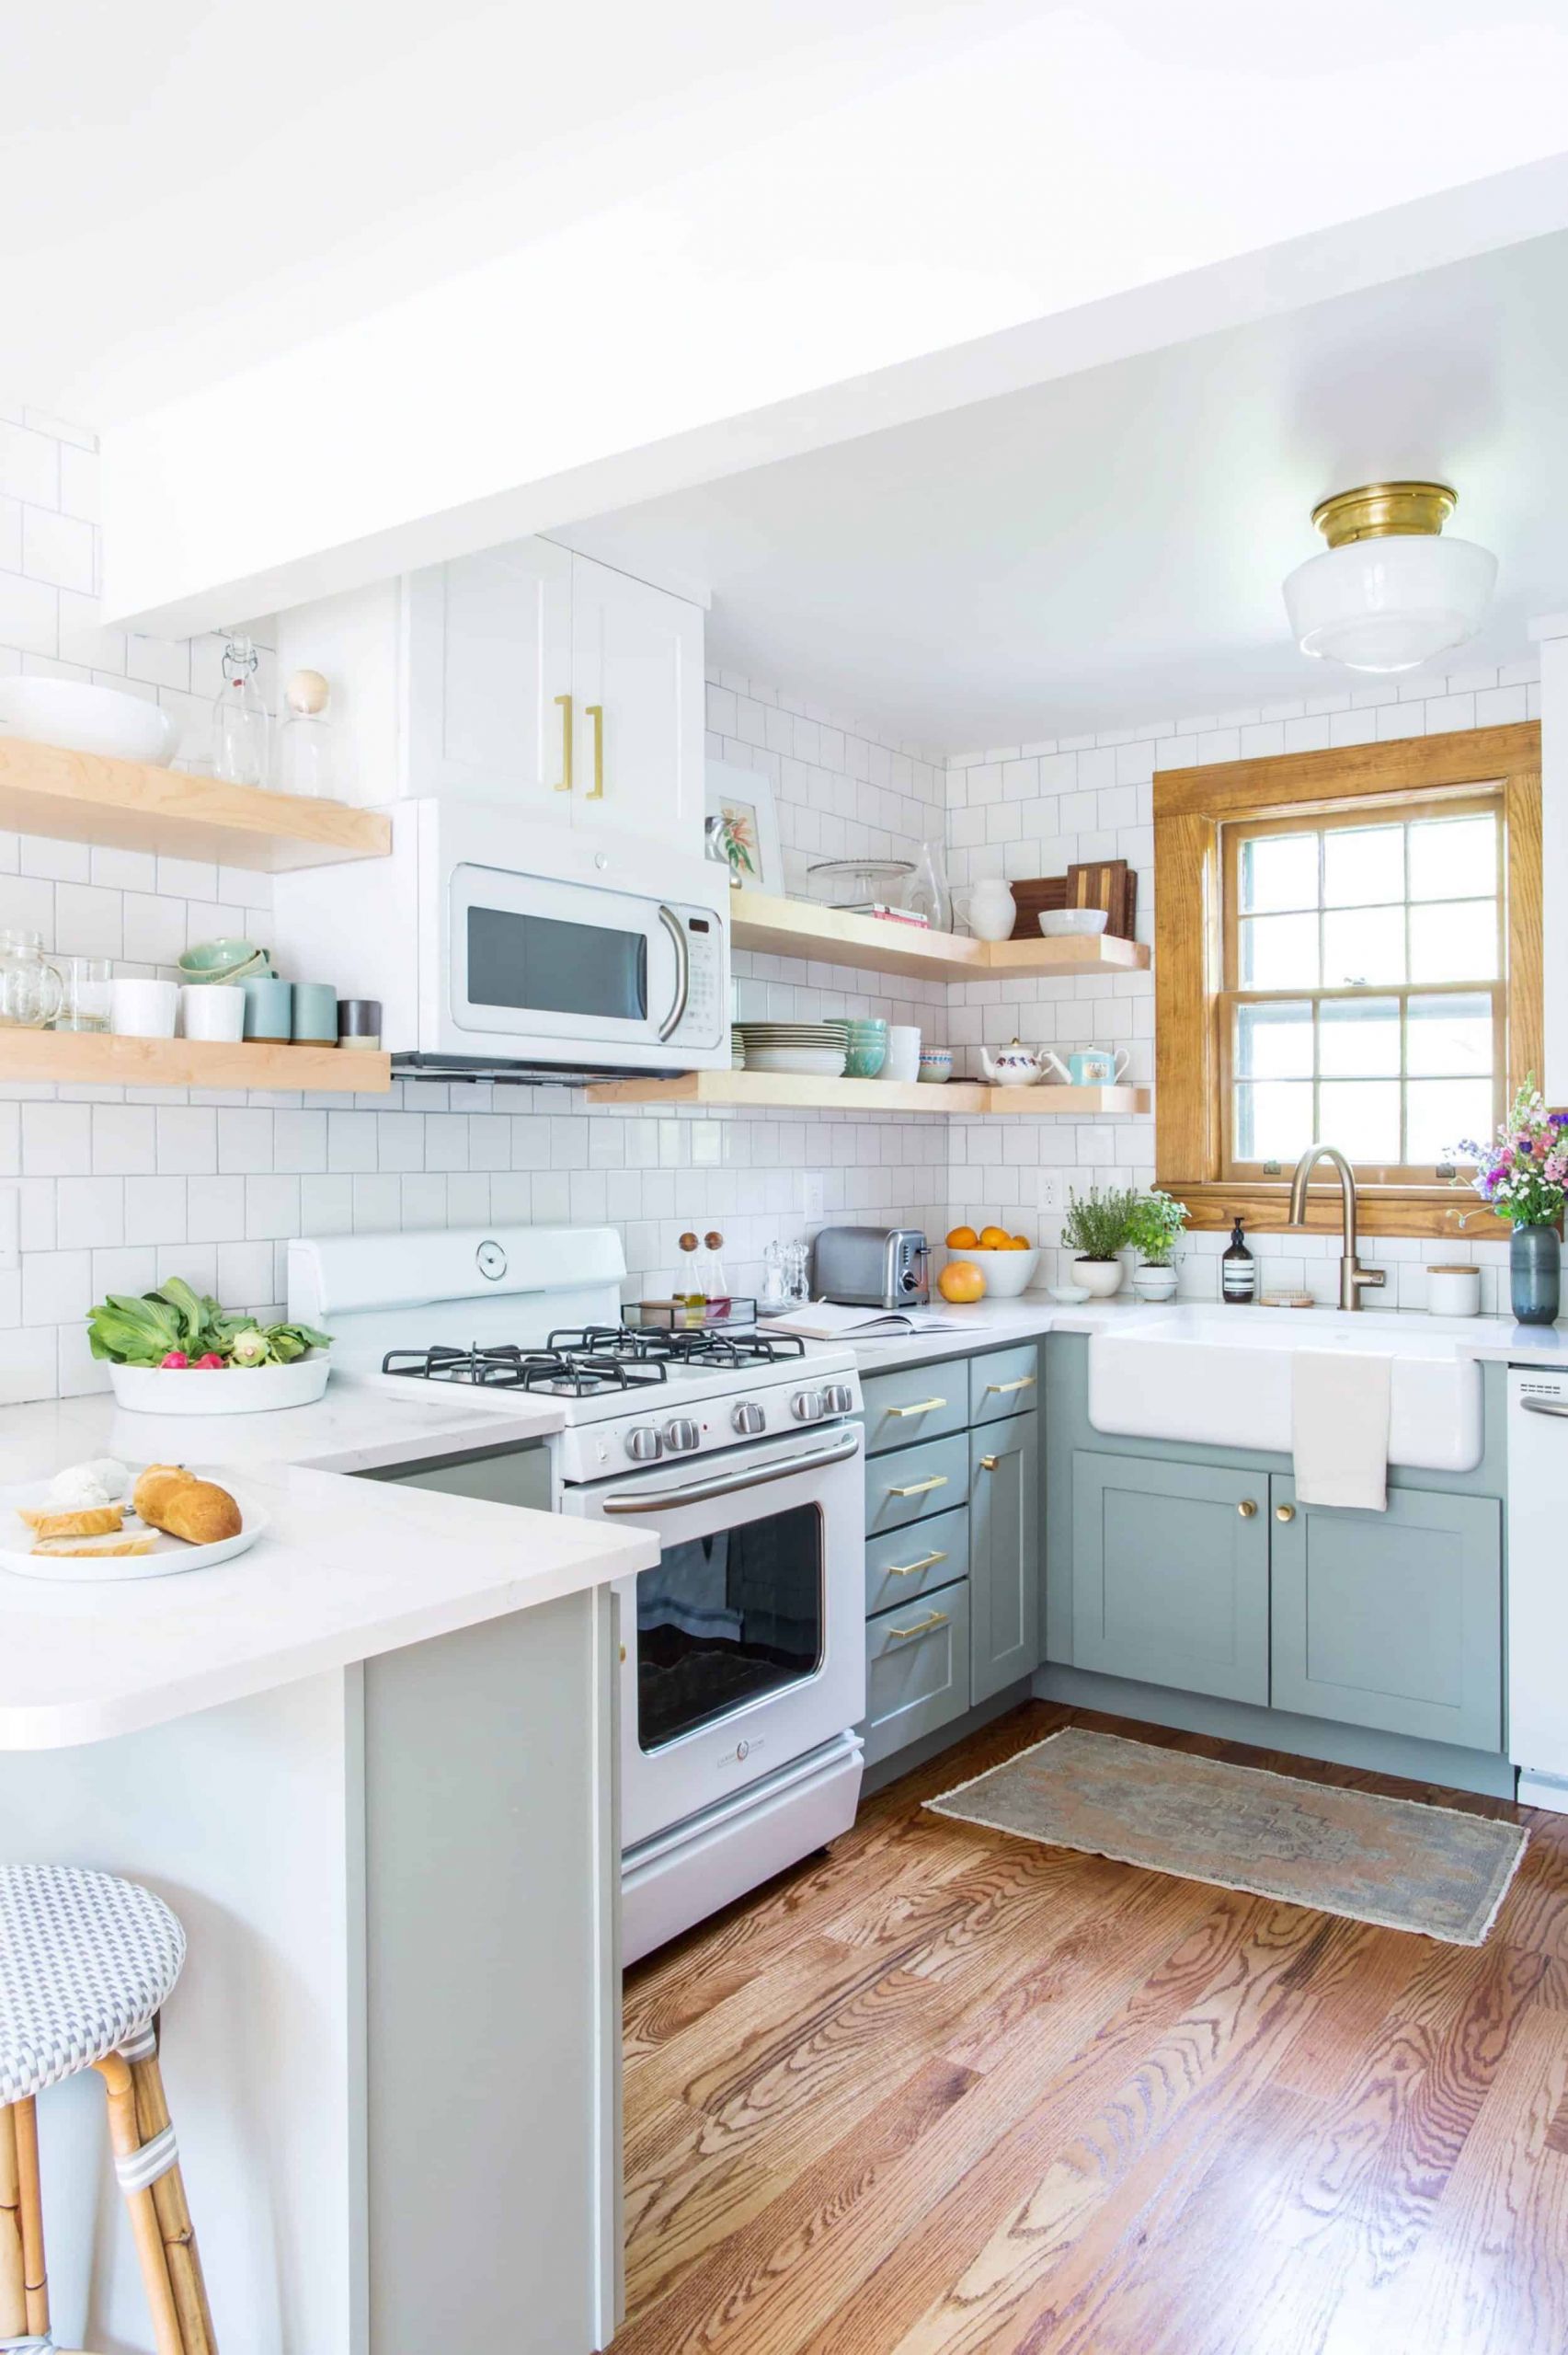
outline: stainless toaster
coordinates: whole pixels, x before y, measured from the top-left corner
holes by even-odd
[[[852,1305],[865,1305],[890,1310],[926,1304],[929,1298],[929,1246],[921,1230],[864,1226],[835,1226],[823,1228],[815,1238],[812,1252],[811,1292],[814,1298]]]

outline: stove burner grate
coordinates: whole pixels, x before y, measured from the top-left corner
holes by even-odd
[[[585,1397],[613,1390],[628,1390],[663,1383],[667,1377],[662,1362],[623,1360],[583,1346],[562,1348],[555,1335],[544,1351],[525,1352],[511,1345],[475,1346],[466,1350],[441,1344],[423,1350],[392,1350],[383,1358],[383,1373],[403,1377]]]

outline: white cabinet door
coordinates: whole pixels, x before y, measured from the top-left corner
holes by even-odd
[[[700,856],[704,811],[703,615],[699,606],[583,557],[573,561],[573,677],[578,734],[574,821],[645,835]]]
[[[409,576],[406,584],[407,790],[415,795],[458,791],[528,807],[532,816],[568,821],[577,796],[565,790],[570,750],[572,559],[569,553],[544,541],[531,540],[467,556]]]

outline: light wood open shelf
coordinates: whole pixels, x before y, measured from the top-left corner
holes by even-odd
[[[389,1054],[309,1044],[223,1043],[199,1040],[146,1039],[118,1034],[0,1028],[0,1081],[142,1086],[384,1093],[391,1087]]]
[[[729,1070],[691,1073],[668,1079],[630,1079],[589,1085],[588,1098],[597,1104],[683,1105],[748,1109],[986,1116],[994,1114],[1090,1117],[1150,1110],[1151,1091],[1129,1086],[1076,1087],[1064,1085],[1001,1088],[977,1083],[912,1084]]]
[[[70,751],[0,735],[0,827],[24,833],[274,872],[387,855],[391,845],[391,821],[384,815],[334,800],[301,798],[149,764]]]
[[[958,982],[1001,973],[1070,976],[1079,972],[1145,970],[1150,964],[1149,946],[1110,936],[987,942],[840,911],[815,902],[747,890],[731,892],[731,938],[736,948],[807,959],[909,978]]]

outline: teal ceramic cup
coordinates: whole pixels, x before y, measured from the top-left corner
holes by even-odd
[[[288,1043],[292,1035],[293,984],[268,976],[256,976],[238,983],[245,997],[244,1039],[265,1043]]]
[[[297,982],[292,984],[292,1037],[295,1042],[337,1046],[338,1036],[337,985],[321,982]]]

